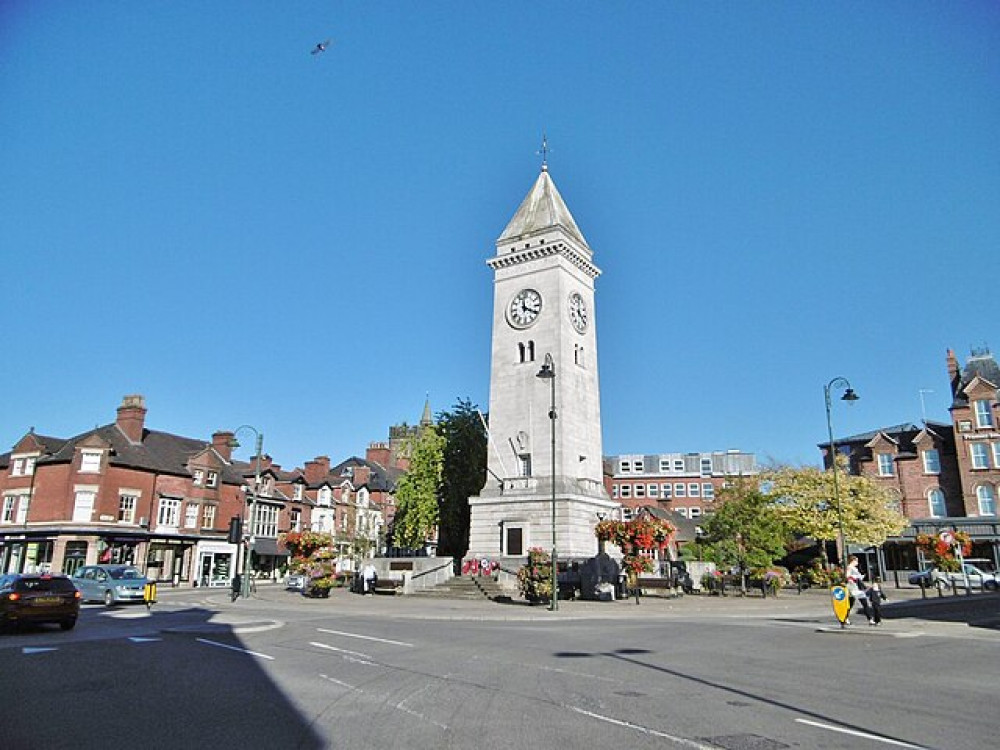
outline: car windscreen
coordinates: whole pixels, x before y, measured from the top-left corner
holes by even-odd
[[[123,568],[119,569],[112,569],[108,571],[112,578],[117,579],[135,580],[140,579],[144,576],[142,574],[137,568]]]
[[[21,592],[49,592],[66,593],[76,590],[71,581],[65,578],[23,578],[18,580],[15,589]]]

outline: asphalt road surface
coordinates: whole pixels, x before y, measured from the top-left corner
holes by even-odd
[[[255,600],[230,602],[224,594],[169,591],[149,614],[144,607],[85,607],[76,630],[65,633],[47,626],[0,637],[0,748],[459,748],[691,748],[741,750],[797,748],[927,748],[979,750],[997,745],[1000,594],[977,595],[974,615],[947,614],[972,600],[890,602],[884,626],[839,628],[824,596],[789,596],[767,601],[691,597],[635,603],[562,603],[559,611],[487,602],[427,601],[404,597],[362,597],[338,590],[329,600],[310,600],[276,587],[263,587]]]

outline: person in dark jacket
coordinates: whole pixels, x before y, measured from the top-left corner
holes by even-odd
[[[869,625],[874,626],[880,625],[882,620],[881,613],[881,603],[887,598],[882,589],[881,582],[879,577],[874,577],[870,585],[865,592],[868,605],[863,607],[869,620]]]

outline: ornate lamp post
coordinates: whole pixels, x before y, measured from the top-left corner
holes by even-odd
[[[831,414],[831,389],[844,387],[845,391],[840,400],[852,403],[859,398],[846,378],[836,377],[824,387],[824,393],[829,442],[829,451],[833,483],[833,492],[838,521],[838,526],[840,566],[846,577],[846,563],[847,551],[844,533],[842,509],[840,499],[837,472],[837,457],[833,434]]]
[[[551,397],[549,415],[551,430],[551,537],[552,595],[549,611],[558,611],[558,593],[556,527],[556,423],[557,415],[555,401],[555,371],[554,360],[550,354],[546,354],[545,361],[541,369],[537,374],[538,378],[549,380],[551,388]]]
[[[248,502],[244,504],[243,523],[243,563],[240,595],[246,599],[250,595],[251,549],[254,541],[253,528],[255,521],[256,502],[260,481],[260,465],[263,441],[263,435],[250,425],[242,425],[234,431],[231,443],[232,448],[240,447],[235,436],[242,430],[249,430],[255,435],[255,475]]]

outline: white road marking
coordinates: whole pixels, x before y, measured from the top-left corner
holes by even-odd
[[[359,692],[363,692],[361,689],[336,679],[328,676],[324,674],[319,674],[320,678],[338,685],[345,688],[355,691]]]
[[[136,643],[140,643],[157,642],[162,641],[162,638],[156,637],[129,637],[128,640]]]
[[[310,642],[311,645],[318,648],[325,649],[345,654],[363,659],[367,661],[372,659],[369,655],[358,652],[348,650],[339,648],[325,644],[316,642]]]
[[[58,650],[58,647],[22,647],[22,653],[28,655],[49,652]]]
[[[860,737],[896,746],[915,749],[916,750],[928,750],[922,746],[867,733],[861,731],[838,727],[809,720],[801,718],[798,718],[794,721],[819,728],[853,736]]]
[[[415,644],[376,637],[333,630],[321,628],[317,628],[317,631],[320,632],[368,640],[394,645],[406,647],[413,647]]]
[[[598,720],[634,730],[647,735],[663,738],[686,747],[695,748],[698,750],[717,750],[714,746],[706,745],[690,739],[675,736],[625,721],[601,715],[572,706],[562,704],[562,707]]]
[[[424,715],[409,708],[404,704],[429,688],[429,684],[413,692],[406,698],[395,705],[395,708],[415,717],[432,724],[440,728],[447,730],[447,726],[428,718]]]
[[[196,641],[209,645],[215,646],[247,654],[261,658],[270,660],[274,660],[275,657],[260,653],[209,640],[201,638],[196,638]]]

